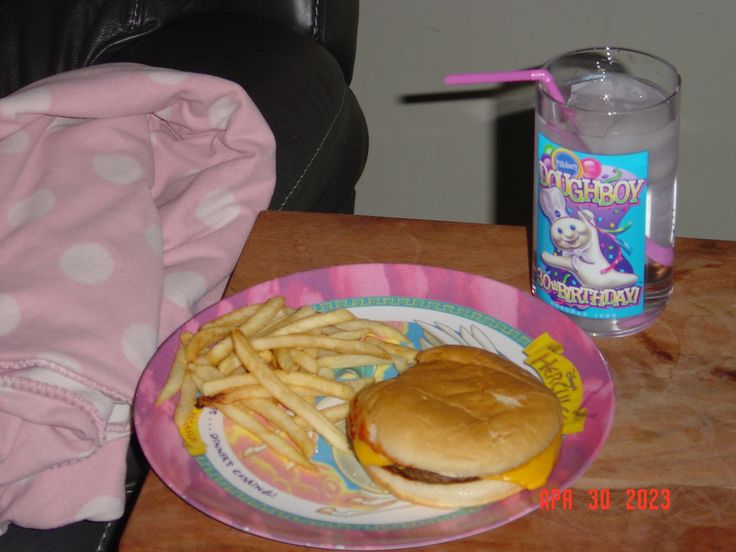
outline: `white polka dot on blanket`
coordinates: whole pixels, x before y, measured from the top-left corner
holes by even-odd
[[[122,349],[125,356],[132,364],[142,371],[155,352],[157,344],[157,331],[149,325],[145,324],[133,324],[126,329],[123,335],[122,342]]]
[[[232,114],[239,105],[226,97],[222,97],[212,103],[208,109],[208,119],[213,128],[220,129],[226,129],[228,126],[230,118]]]
[[[193,271],[176,271],[165,274],[163,294],[166,298],[175,304],[185,309],[191,309],[196,301],[198,300],[205,294],[207,285],[204,277],[198,273]]]
[[[5,138],[0,141],[0,154],[7,154],[5,155],[21,153],[25,151],[30,143],[30,137],[28,133],[24,131],[18,131]]]
[[[40,189],[25,199],[11,206],[8,212],[8,222],[13,227],[18,227],[38,219],[42,217],[52,210],[55,204],[55,195],[51,190],[45,189]]]
[[[162,256],[163,252],[163,236],[161,226],[158,224],[151,224],[144,232],[144,236],[146,241],[157,256]]]
[[[143,171],[141,166],[138,161],[128,155],[113,153],[97,154],[93,159],[92,164],[94,169],[97,174],[106,180],[113,183],[123,185],[131,184],[139,179],[143,176]]]
[[[155,69],[150,69],[146,70],[146,73],[149,78],[156,83],[164,85],[173,85],[178,84],[189,78],[190,74],[181,71],[162,69],[157,68]]]
[[[27,90],[25,90],[6,97],[0,103],[0,111],[8,117],[13,118],[22,113],[34,113],[41,114],[47,112],[50,107],[52,98],[48,89],[42,86]]]
[[[0,336],[8,335],[18,327],[21,319],[21,309],[19,304],[15,298],[11,295],[3,293],[0,293]]]
[[[85,242],[71,246],[62,253],[60,260],[61,269],[70,278],[76,282],[83,284],[98,284],[104,282],[112,275],[114,268],[114,261],[112,256],[106,248],[99,243],[91,242]]]
[[[112,519],[116,519],[122,515],[124,510],[124,504],[120,497],[112,496],[106,496],[102,495],[92,499],[79,510],[75,519],[78,520],[103,521],[107,521]]]
[[[236,219],[240,213],[241,208],[237,200],[233,194],[226,190],[212,190],[206,194],[196,207],[195,214],[200,220],[212,229],[218,229],[226,225]]]

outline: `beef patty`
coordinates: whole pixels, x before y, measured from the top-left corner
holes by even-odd
[[[446,476],[429,471],[410,467],[395,465],[385,466],[384,468],[392,473],[411,480],[432,484],[446,484],[470,482],[479,480],[481,478],[475,477],[465,477],[455,478]]]

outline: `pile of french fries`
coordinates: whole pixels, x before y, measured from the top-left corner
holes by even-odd
[[[290,462],[308,469],[315,469],[310,459],[316,453],[313,432],[319,433],[333,448],[349,450],[346,434],[339,427],[349,412],[349,402],[360,389],[374,382],[373,376],[341,381],[335,379],[335,370],[360,366],[393,364],[400,373],[413,363],[418,351],[409,345],[405,335],[389,325],[376,321],[356,318],[347,308],[319,313],[309,306],[294,309],[286,305],[284,296],[275,296],[262,303],[245,306],[204,324],[195,333],[183,333],[168,378],[157,399],[158,406],[179,393],[174,413],[174,422],[182,429],[193,408],[214,407],[261,442],[255,450],[269,448]],[[316,397],[335,397],[334,405],[321,409],[316,407]]]

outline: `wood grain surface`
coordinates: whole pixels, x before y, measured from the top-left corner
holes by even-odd
[[[662,317],[647,330],[630,337],[596,340],[613,373],[617,402],[614,426],[602,454],[573,485],[571,509],[540,510],[497,529],[467,539],[414,550],[620,550],[695,551],[734,550],[736,536],[736,242],[689,239],[677,239],[675,266],[675,291]],[[259,216],[229,284],[227,294],[290,273],[338,264],[372,262],[404,262],[440,266],[475,273],[527,290],[529,286],[528,240],[523,228],[490,225],[321,214],[265,212]],[[305,548],[275,542],[235,530],[198,512],[166,488],[153,473],[148,475],[120,545],[121,551],[291,551]],[[671,493],[668,510],[639,509],[635,490]],[[609,510],[590,510],[593,492],[607,489],[610,494]]]

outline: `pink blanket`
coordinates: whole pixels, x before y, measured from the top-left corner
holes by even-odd
[[[130,408],[137,380],[159,343],[192,314],[219,299],[258,212],[268,206],[275,180],[274,139],[269,127],[245,92],[233,83],[212,77],[132,64],[112,64],[70,72],[41,81],[0,100],[0,535],[10,522],[29,527],[50,528],[78,520],[112,520],[123,513],[125,460],[130,431]]]

